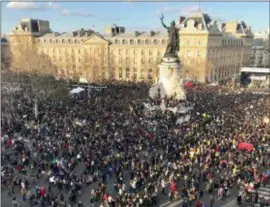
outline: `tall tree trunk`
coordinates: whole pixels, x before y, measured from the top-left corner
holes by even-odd
[[[87,91],[88,97],[88,99],[90,95],[89,94],[90,84],[88,79],[88,87]]]
[[[35,94],[34,105],[34,110],[35,118],[39,117],[38,116],[38,101],[36,96]]]

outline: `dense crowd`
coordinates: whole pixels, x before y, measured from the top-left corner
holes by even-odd
[[[217,86],[196,86],[186,91],[187,100],[180,102],[184,106],[193,108],[183,113],[161,112],[145,113],[144,103],[161,104],[161,99],[151,100],[148,96],[148,86],[144,84],[112,85],[98,91],[93,89],[90,93],[84,92],[61,101],[55,101],[47,98],[38,102],[38,116],[35,117],[33,96],[20,92],[15,92],[12,96],[8,94],[2,94],[1,140],[2,182],[2,190],[7,190],[14,207],[22,202],[29,206],[100,206],[159,206],[161,194],[172,201],[181,198],[183,206],[191,206],[202,207],[201,199],[205,194],[209,194],[208,206],[214,207],[217,197],[226,198],[236,186],[240,189],[238,200],[244,200],[249,194],[251,185],[255,196],[260,184],[268,183],[265,173],[270,159],[269,143],[270,127],[264,117],[270,112],[270,97],[259,94],[253,94],[246,91],[236,92],[230,89],[224,89]],[[252,146],[251,150],[239,149],[239,143],[247,143]],[[80,200],[83,193],[88,193],[89,198],[87,202]],[[166,105],[175,105],[175,100],[165,99]],[[184,122],[176,122],[187,116],[191,117]],[[21,197],[16,196],[19,190]]]

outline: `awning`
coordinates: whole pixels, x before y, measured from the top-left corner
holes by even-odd
[[[71,94],[77,94],[85,90],[86,89],[80,88],[82,87],[78,87],[76,88],[71,90],[70,93]]]

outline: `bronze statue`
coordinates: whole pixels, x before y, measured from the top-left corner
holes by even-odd
[[[160,19],[163,26],[163,27],[167,29],[169,36],[169,38],[165,54],[164,56],[177,56],[177,52],[179,51],[179,30],[175,25],[175,21],[172,21],[170,27],[166,26],[163,21],[164,17],[163,14]]]

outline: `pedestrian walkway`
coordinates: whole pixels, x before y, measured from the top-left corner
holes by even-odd
[[[181,198],[180,200],[176,200],[172,202],[168,201],[167,202],[160,205],[159,207],[179,207],[179,206],[183,201]]]
[[[260,198],[264,198],[264,202],[267,201],[269,202],[270,200],[270,186],[269,184],[265,186],[261,185],[261,186],[258,190],[259,199],[259,203],[263,200]],[[254,205],[259,207],[260,205],[258,204]]]
[[[268,201],[269,203],[270,199],[270,186],[269,184],[265,186],[261,185],[261,186],[258,190],[259,199],[257,204],[254,204],[253,207],[260,207],[260,204],[262,200],[261,198],[263,197],[264,198],[264,202]],[[236,199],[233,199],[233,200],[229,202],[222,206],[223,207],[234,207],[238,205],[235,203],[237,203]],[[245,204],[246,206],[250,206],[251,205]]]
[[[236,199],[234,199],[224,205],[220,206],[223,207],[236,207],[237,206],[237,202]]]
[[[170,204],[168,207],[179,207],[180,205],[183,201],[184,200],[179,200],[175,202]]]

